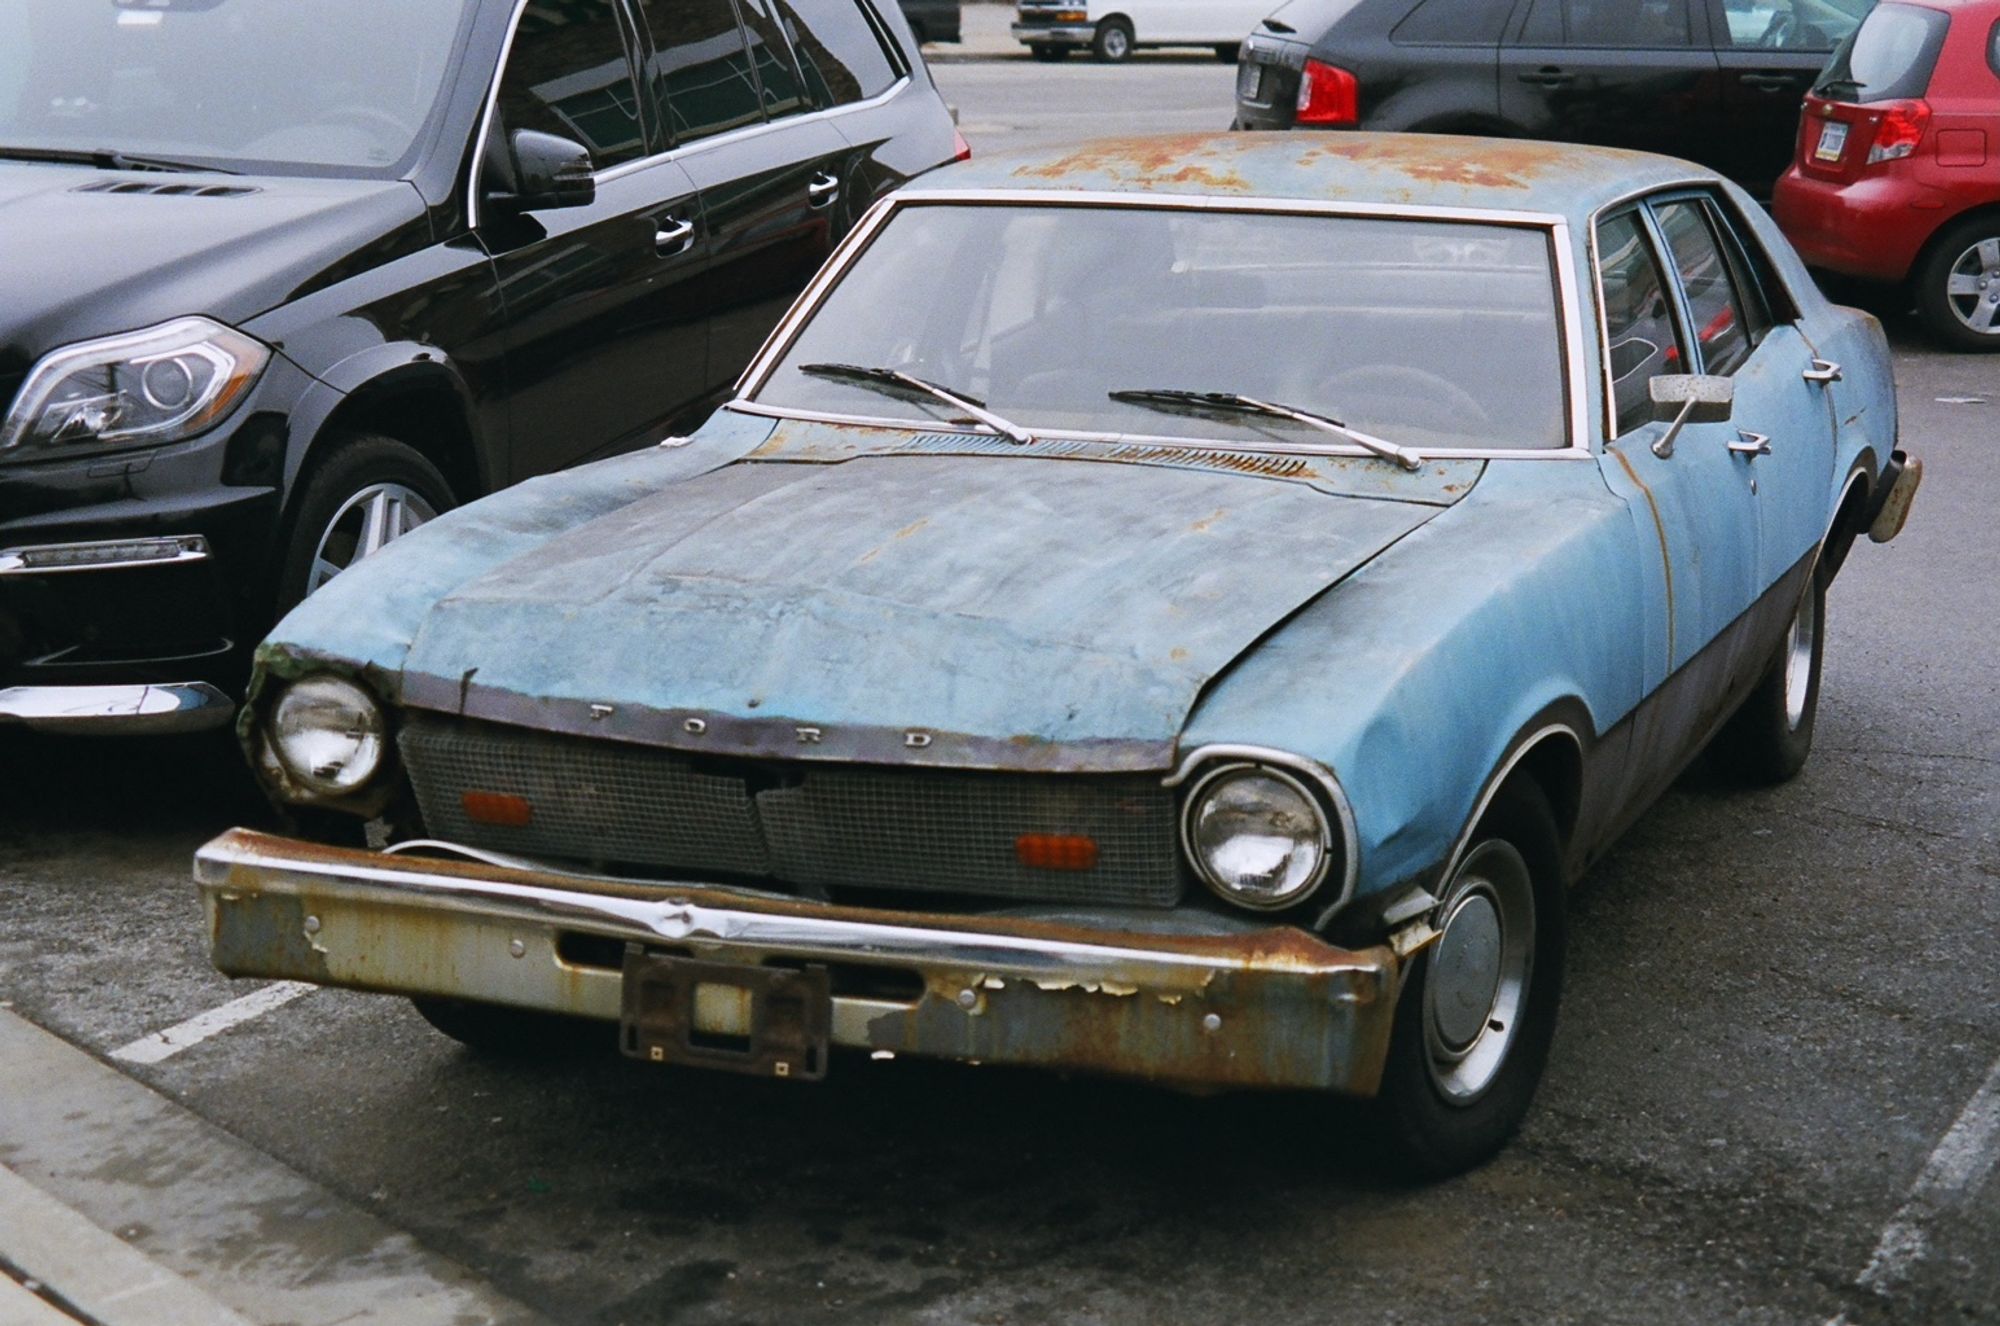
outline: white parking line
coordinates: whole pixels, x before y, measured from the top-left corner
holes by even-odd
[[[1902,1283],[1929,1248],[1925,1226],[1951,1206],[1957,1197],[1978,1184],[1995,1163],[2000,1142],[2000,1061],[1996,1061],[1983,1083],[1931,1153],[1900,1208],[1882,1232],[1870,1262],[1855,1282],[1858,1287],[1884,1295]]]
[[[160,1031],[149,1034],[110,1052],[111,1059],[134,1064],[157,1064],[215,1035],[267,1013],[317,989],[315,985],[297,982],[277,982]]]

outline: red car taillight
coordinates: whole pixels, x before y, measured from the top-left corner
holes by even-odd
[[[954,152],[953,161],[958,162],[969,161],[972,157],[972,150],[969,144],[960,131],[955,126],[954,131]]]
[[[1358,124],[1358,80],[1349,71],[1308,58],[1304,65],[1296,106],[1295,122],[1299,124],[1348,125]]]
[[[1882,117],[1867,158],[1868,164],[1904,158],[1913,154],[1922,138],[1931,116],[1931,109],[1925,100],[1906,100],[1883,103],[1880,108]]]

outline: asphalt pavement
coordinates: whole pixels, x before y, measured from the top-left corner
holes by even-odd
[[[1186,1098],[1119,1083],[847,1057],[816,1087],[655,1069],[613,1058],[505,1063],[460,1050],[395,999],[229,982],[209,970],[187,864],[194,846],[227,825],[268,820],[224,740],[73,742],[0,738],[0,1283],[0,1321],[25,1277],[9,1233],[80,1219],[145,1261],[118,1265],[257,1321],[395,1321],[1100,1323],[1209,1322],[2000,1322],[2000,962],[2000,674],[1991,663],[2000,608],[2000,361],[1931,352],[1890,307],[1906,445],[1926,460],[1927,480],[1902,539],[1858,548],[1832,592],[1816,753],[1791,785],[1743,793],[1693,770],[1577,890],[1564,1014],[1543,1089],[1522,1137],[1489,1166],[1434,1187],[1400,1184],[1351,1142],[1351,1113],[1311,1096]],[[941,63],[936,74],[976,151],[1122,132],[1219,127],[1228,117],[1229,69],[1211,60],[1142,57],[1128,66]]]

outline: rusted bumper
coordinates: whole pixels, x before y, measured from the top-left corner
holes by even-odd
[[[624,945],[725,963],[824,963],[834,971],[830,1040],[836,1045],[916,1055],[1103,1072],[1184,1085],[1317,1088],[1372,1095],[1379,1083],[1398,987],[1398,960],[1387,946],[1348,952],[1291,927],[1225,935],[1151,934],[1029,919],[879,911],[814,903],[699,885],[638,883],[476,863],[330,848],[237,829],[199,849],[194,869],[209,919],[214,964],[228,975],[288,979],[359,990],[451,997],[614,1021],[619,1019]]]

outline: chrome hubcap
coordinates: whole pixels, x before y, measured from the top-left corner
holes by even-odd
[[[417,491],[396,483],[373,484],[352,495],[338,510],[319,539],[304,591],[309,595],[350,565],[380,550],[383,546],[435,517],[436,511]]]
[[[1510,843],[1493,838],[1475,848],[1458,871],[1439,910],[1441,935],[1431,953],[1423,1008],[1426,1045],[1432,1078],[1444,1096],[1458,1103],[1469,1103],[1487,1090],[1497,1076],[1518,1029],[1531,969],[1535,918],[1532,882],[1526,862]]]
[[[1804,597],[1789,629],[1786,645],[1784,684],[1787,723],[1790,729],[1796,731],[1804,720],[1813,677],[1813,662],[1818,629],[1816,596],[1809,591]]]
[[[1969,329],[1984,335],[2000,335],[2000,236],[1979,241],[1964,251],[1953,265],[1948,276],[1947,301],[1958,320]]]
[[[1121,58],[1126,54],[1128,49],[1127,40],[1122,29],[1113,28],[1108,30],[1104,40],[1106,54],[1114,58]]]

